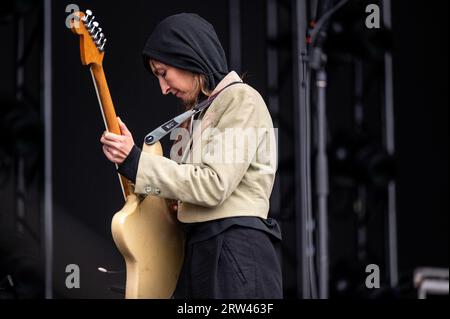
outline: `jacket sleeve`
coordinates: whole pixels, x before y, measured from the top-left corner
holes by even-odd
[[[126,158],[122,164],[118,165],[117,172],[124,176],[130,181],[135,184],[139,160],[141,153],[141,151],[135,144]]]
[[[189,203],[206,207],[214,207],[219,205],[229,197],[241,181],[255,155],[257,146],[261,142],[257,140],[251,142],[238,144],[241,140],[242,129],[253,129],[258,127],[258,102],[253,92],[243,88],[237,88],[231,92],[222,92],[223,96],[218,96],[214,111],[221,115],[215,126],[201,143],[201,159],[198,163],[188,164],[180,164],[167,158],[142,152],[139,162],[135,188],[135,193],[159,195],[165,198],[177,199]],[[245,152],[239,159],[241,160],[228,160],[231,153],[233,157],[240,156],[239,151]],[[228,140],[225,142],[225,134]],[[232,139],[235,143],[230,143]]]

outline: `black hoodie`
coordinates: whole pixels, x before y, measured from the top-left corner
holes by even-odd
[[[228,68],[225,54],[213,26],[199,15],[190,13],[180,13],[166,18],[161,22],[157,26],[148,39],[143,50],[143,58],[145,67],[151,72],[149,63],[149,59],[153,59],[168,65],[196,73],[202,74],[206,76],[208,89],[213,90],[217,85],[228,73]]]

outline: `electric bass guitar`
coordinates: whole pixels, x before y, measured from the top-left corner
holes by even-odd
[[[184,256],[184,237],[176,216],[169,210],[169,206],[165,199],[150,195],[143,198],[133,193],[133,186],[125,177],[118,175],[125,201],[123,208],[114,215],[111,223],[112,235],[115,243],[125,260],[126,266],[126,281],[125,298],[169,298],[173,295],[180,272]],[[79,36],[79,41],[82,64],[89,67],[93,80],[106,130],[117,134],[121,134],[102,64],[105,52],[106,39],[102,29],[90,10],[84,12],[75,12],[71,21],[71,29],[73,33]],[[159,142],[149,146],[143,143],[143,151],[162,156],[162,148]]]

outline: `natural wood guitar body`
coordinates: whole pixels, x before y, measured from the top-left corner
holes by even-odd
[[[124,207],[114,215],[112,222],[112,234],[117,247],[125,259],[127,272],[126,289],[126,298],[170,298],[174,292],[183,261],[184,253],[184,237],[175,213],[170,211],[165,199],[150,194],[142,200],[134,193],[127,197]],[[161,146],[159,143],[149,146],[145,145],[143,150],[154,154],[162,155]]]

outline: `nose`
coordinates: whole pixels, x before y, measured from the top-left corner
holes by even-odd
[[[159,82],[161,89],[163,95],[166,95],[170,93],[170,90],[171,88],[164,79],[160,78],[159,81]]]

